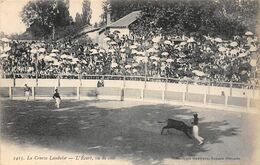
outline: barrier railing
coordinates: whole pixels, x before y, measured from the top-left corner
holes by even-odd
[[[244,97],[225,96],[206,94],[208,93],[201,94],[197,93],[183,92],[170,91],[149,89],[141,88],[143,89],[131,88],[109,87],[82,87],[78,86],[76,87],[57,87],[62,98],[63,99],[76,99],[80,100],[85,99],[96,99],[123,100],[127,100],[152,101],[157,101],[163,103],[178,102],[184,105],[205,106],[205,107],[210,106],[231,107],[247,109],[256,109],[260,99],[252,99]],[[0,97],[14,99],[23,98],[24,94],[23,87],[0,87]],[[55,88],[54,86],[50,87],[32,87],[31,99],[52,99],[53,92]]]
[[[155,77],[135,76],[113,75],[98,75],[76,74],[54,74],[50,75],[44,74],[38,74],[37,79],[35,74],[20,73],[18,74],[5,74],[6,79],[10,79],[13,83],[9,83],[14,87],[18,86],[17,85],[16,81],[24,79],[28,79],[35,82],[35,86],[38,86],[38,82],[44,79],[49,80],[47,79],[57,80],[57,86],[61,86],[61,81],[70,80],[74,80],[79,82],[79,84],[82,84],[82,81],[89,80],[99,80],[103,79],[104,81],[111,80],[118,80],[123,81],[123,87],[127,87],[126,82],[130,81],[143,82],[144,89],[148,83],[159,83],[166,90],[173,88],[175,88],[170,85],[175,84],[180,84],[184,85],[183,90],[181,91],[197,93],[194,89],[199,87],[203,87],[203,91],[197,91],[203,93],[205,90],[209,94],[217,90],[218,95],[224,95],[244,97],[248,96],[248,92],[254,99],[258,91],[260,86],[253,84],[248,84],[229,82],[202,81],[198,80],[185,79],[181,79],[162,77]],[[238,95],[236,90],[240,90]]]

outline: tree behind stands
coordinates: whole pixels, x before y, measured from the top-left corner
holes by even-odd
[[[115,21],[133,11],[139,10],[143,10],[143,15],[137,23],[132,26],[133,30],[137,33],[139,32],[160,31],[160,33],[168,33],[172,34],[180,32],[190,33],[195,32],[201,34],[219,35],[223,37],[231,37],[235,35],[244,33],[247,30],[254,31],[259,4],[257,0],[248,1],[240,3],[234,0],[221,0],[217,1],[213,0],[146,0],[125,0],[123,3],[119,0],[110,0],[112,13],[111,14],[112,21]],[[107,11],[106,3],[104,3],[103,8],[104,12],[102,16],[104,22]]]

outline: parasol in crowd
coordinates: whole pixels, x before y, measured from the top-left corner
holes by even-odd
[[[57,61],[54,61],[53,65],[58,66],[60,66],[61,63]]]
[[[229,52],[232,54],[236,54],[240,51],[237,49],[233,49]]]
[[[126,65],[125,68],[131,68],[131,65]]]
[[[186,42],[181,42],[180,45],[182,46],[186,45]]]
[[[164,44],[170,45],[171,43],[171,41],[167,40],[166,41],[165,39]]]
[[[42,53],[46,51],[46,49],[44,48],[40,48],[38,51]]]
[[[99,53],[105,53],[107,52],[103,49],[101,49],[100,48]]]
[[[155,60],[159,57],[153,56],[151,56],[150,59]]]
[[[91,54],[91,55],[98,54],[98,53],[97,49],[95,52],[94,50]]]
[[[73,64],[77,64],[77,62],[75,61],[73,61],[69,63]]]
[[[244,70],[242,71],[241,72],[242,76],[243,75],[247,73],[247,72],[248,71]]]
[[[37,49],[33,49],[30,51],[32,54],[35,54],[39,51]]]
[[[219,42],[219,43],[224,41],[220,38],[215,38],[215,42]]]
[[[156,49],[152,48],[150,48],[146,51],[150,53],[156,52]]]
[[[126,50],[127,49],[123,48],[119,51],[121,52],[125,52]]]
[[[238,57],[244,57],[248,55],[245,53],[240,53]]]
[[[135,49],[138,47],[136,45],[132,45],[128,48]]]
[[[251,52],[256,52],[257,50],[258,49],[254,46],[251,46],[249,50]]]
[[[168,59],[164,58],[160,58],[160,61],[166,61]]]
[[[112,63],[111,66],[113,68],[117,67],[119,65],[116,63]]]
[[[251,36],[254,35],[252,32],[248,31],[244,34],[247,36]]]
[[[253,59],[250,61],[250,65],[254,67],[255,66],[257,65],[257,60],[255,59]]]
[[[84,64],[87,64],[87,61],[84,60],[80,61]]]
[[[133,63],[132,66],[134,67],[136,67],[140,64],[136,63]],[[142,59],[141,58],[141,60],[142,60]]]
[[[133,54],[137,54],[138,51],[136,50],[132,50],[131,53]]]
[[[67,56],[67,59],[71,59],[72,61],[73,57],[71,56]]]
[[[38,60],[40,60],[44,59],[44,55],[39,55],[38,58]]]
[[[97,50],[95,49],[91,49],[90,52],[97,52]]]
[[[137,73],[137,69],[133,69],[133,73]]]
[[[205,73],[198,70],[193,70],[192,73],[196,74],[198,76],[205,76],[206,74]]]
[[[145,53],[146,52],[142,52],[140,51],[136,53],[139,55],[143,55],[144,57]]]
[[[78,62],[80,60],[77,58],[73,58],[72,61]]]
[[[108,37],[107,37],[103,40],[108,41],[112,40]]]
[[[238,43],[236,42],[232,42],[231,41],[230,46],[234,47],[238,46]]]
[[[151,40],[155,43],[156,43],[160,42],[161,38],[162,37],[158,36],[154,38]]]
[[[196,41],[192,38],[189,38],[187,41],[187,43],[192,43]]]
[[[45,56],[44,59],[46,61],[55,61],[55,59],[53,59],[53,58],[49,56]]]
[[[68,56],[65,54],[64,54],[60,56],[62,59],[66,59]]]
[[[56,49],[54,49],[53,48],[52,53],[58,53],[60,51]]]
[[[54,53],[49,54],[50,57],[54,57],[58,56]]]
[[[170,62],[168,63],[173,62],[175,61],[172,59],[167,59],[166,62]]]
[[[110,53],[114,53],[116,51],[113,49],[108,49],[109,54]]]
[[[206,48],[207,51],[211,51],[211,48],[209,47]]]
[[[115,45],[118,44],[114,41],[110,42],[111,45]]]
[[[4,53],[0,55],[0,58],[4,58],[10,56],[8,54]]]
[[[147,50],[147,52],[151,53],[155,53],[160,51],[155,49],[155,48],[151,48]]]
[[[217,50],[221,52],[227,51],[226,50],[226,48],[225,47],[221,47]]]
[[[168,52],[164,52],[160,55],[167,56],[170,54]]]

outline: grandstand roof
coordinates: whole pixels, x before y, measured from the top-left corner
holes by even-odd
[[[141,12],[142,11],[135,11],[125,16],[114,22],[113,22],[100,30],[100,32],[101,32],[107,28],[126,28],[135,21],[136,21],[139,16],[140,16]]]
[[[137,20],[137,19],[140,15],[141,11],[135,11],[121,18],[115,22],[114,22],[107,26],[108,27],[127,27],[135,21]]]

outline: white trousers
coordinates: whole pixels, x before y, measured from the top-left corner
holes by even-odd
[[[29,100],[30,92],[29,91],[25,91],[25,98],[27,102]]]
[[[194,125],[193,128],[193,135],[196,140],[199,140],[197,141],[201,144],[203,143],[204,137],[203,139],[200,135],[199,137],[199,127],[196,125]]]
[[[55,104],[58,109],[60,106],[60,104],[61,100],[59,98],[55,98]]]

